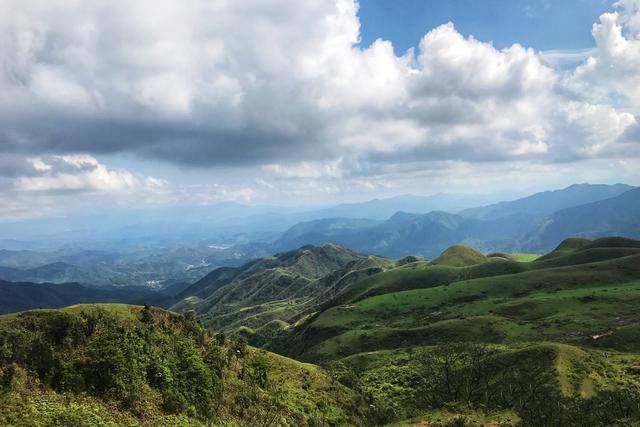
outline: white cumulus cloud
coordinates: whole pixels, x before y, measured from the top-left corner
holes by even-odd
[[[360,45],[360,24],[356,0],[196,0],[185,2],[158,0],[91,2],[79,0],[4,0],[0,6],[0,187],[22,192],[67,192],[140,193],[179,201],[189,197],[203,200],[268,198],[279,191],[297,194],[295,179],[323,194],[402,187],[406,174],[399,170],[432,170],[443,183],[441,165],[460,165],[482,174],[482,164],[509,174],[512,162],[527,162],[539,170],[553,169],[558,162],[625,161],[631,164],[640,156],[640,0],[621,0],[593,26],[594,48],[579,52],[537,52],[519,43],[499,50],[493,44],[460,33],[452,22],[427,31],[416,47],[401,55],[396,54],[391,41],[379,39],[369,46]],[[195,188],[109,167],[96,159],[104,155],[120,155],[196,168],[238,167],[248,179],[222,185],[214,178]],[[568,70],[566,63],[579,63]]]

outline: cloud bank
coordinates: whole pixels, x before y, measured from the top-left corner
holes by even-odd
[[[109,2],[6,0],[0,6],[0,185],[18,192],[98,191],[120,193],[147,187],[145,181],[158,179],[110,169],[96,160],[95,156],[124,154],[188,167],[209,168],[236,166],[249,172],[257,187],[249,193],[279,189],[291,196],[303,185],[330,193],[399,185],[403,181],[458,169],[482,171],[523,165],[522,169],[574,162],[636,162],[640,153],[640,0],[621,0],[592,27],[595,46],[578,66],[569,70],[553,68],[550,57],[518,44],[502,49],[459,33],[452,22],[428,31],[415,49],[397,56],[390,41],[378,40],[369,46],[359,46],[358,4],[353,0],[312,0],[242,1],[222,0]],[[235,194],[245,185],[240,183],[225,191]]]

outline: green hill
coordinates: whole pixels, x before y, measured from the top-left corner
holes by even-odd
[[[305,246],[300,249],[253,261],[236,269],[227,268],[215,270],[200,281],[181,293],[182,300],[172,307],[179,311],[194,310],[205,325],[220,330],[236,331],[244,327],[243,333],[254,342],[265,341],[260,332],[262,326],[274,320],[294,323],[351,285],[368,276],[380,272],[394,264],[391,260],[370,256],[360,256],[338,245],[326,244],[319,246]]]
[[[540,261],[560,256],[569,254],[587,245],[592,241],[582,238],[574,238],[568,238],[562,241],[554,250],[538,259]]]
[[[615,426],[640,425],[640,241],[615,236],[593,240],[569,238],[547,255],[496,253],[486,256],[468,246],[453,245],[432,262],[413,256],[396,260],[359,255],[337,245],[309,246],[257,260],[238,268],[218,269],[183,292],[176,307],[186,314],[126,305],[85,305],[0,316],[0,425],[386,425],[538,425]],[[265,349],[259,350],[247,345],[248,341]]]
[[[189,315],[184,316],[157,309],[123,305],[89,305],[57,310],[32,311],[0,317],[0,425],[86,426],[175,425],[254,425],[268,421],[273,425],[355,425],[363,423],[359,395],[332,380],[320,368],[246,346],[242,341],[207,332]]]
[[[365,336],[362,340],[358,339],[353,352],[375,350],[380,345],[392,345],[385,333],[402,335],[406,334],[418,344],[433,344],[439,335],[444,341],[460,327],[466,332],[469,326],[487,329],[483,334],[472,334],[473,339],[494,342],[555,339],[564,342],[581,342],[591,336],[620,324],[619,315],[631,309],[636,302],[636,293],[640,284],[640,254],[610,260],[579,265],[530,270],[519,273],[452,282],[448,284],[393,292],[369,297],[346,305],[333,306],[316,316],[304,335],[310,339],[304,341],[305,355],[314,361],[326,352],[312,346],[317,340],[337,339],[344,334],[349,338]],[[443,334],[426,333],[423,329],[430,331],[433,327],[444,330]],[[343,353],[348,347],[340,346]],[[318,355],[314,355],[315,350],[321,351]]]
[[[272,347],[300,359],[325,364],[343,381],[371,396],[386,422],[402,419],[444,417],[439,411],[511,411],[525,425],[536,425],[541,416],[559,420],[559,425],[634,425],[629,421],[640,418],[640,378],[633,373],[640,364],[640,315],[636,312],[640,299],[640,242],[630,239],[609,238],[592,241],[573,239],[564,242],[552,253],[530,262],[516,262],[507,254],[481,259],[474,251],[458,245],[441,256],[447,262],[464,266],[441,265],[420,261],[392,268],[356,283],[322,307],[321,311],[286,333],[285,341],[274,341]],[[441,370],[447,368],[455,383],[442,379]],[[469,252],[476,256],[467,261]]]
[[[440,265],[444,265],[456,267],[464,267],[484,263],[489,259],[477,251],[464,245],[454,245],[446,250],[437,258],[433,262],[433,264]]]

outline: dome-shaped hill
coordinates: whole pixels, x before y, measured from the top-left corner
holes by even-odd
[[[640,240],[638,240],[622,237],[604,237],[592,241],[586,245],[582,246],[579,250],[585,250],[595,248],[640,248]]]
[[[437,258],[433,262],[433,264],[440,265],[444,265],[458,267],[464,267],[484,263],[488,261],[488,258],[474,249],[464,245],[454,245],[447,249]]]
[[[553,252],[567,252],[579,249],[591,243],[589,239],[573,237],[563,240],[554,250]]]
[[[565,239],[551,252],[537,259],[536,261],[543,261],[551,259],[571,253],[590,244],[591,242],[590,240],[583,238],[572,237]]]
[[[588,242],[577,247],[576,249],[556,250],[542,257],[535,261],[538,268],[548,268],[556,266],[571,265],[602,261],[637,254],[640,250],[640,241],[632,239],[620,237],[606,237],[590,241],[583,239],[566,239],[569,240],[579,240]],[[574,247],[581,242],[573,242]]]

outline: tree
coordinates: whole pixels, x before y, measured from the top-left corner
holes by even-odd
[[[144,323],[147,324],[152,324],[154,321],[153,314],[151,308],[148,304],[144,304],[144,306],[141,312],[141,316],[140,320]]]

